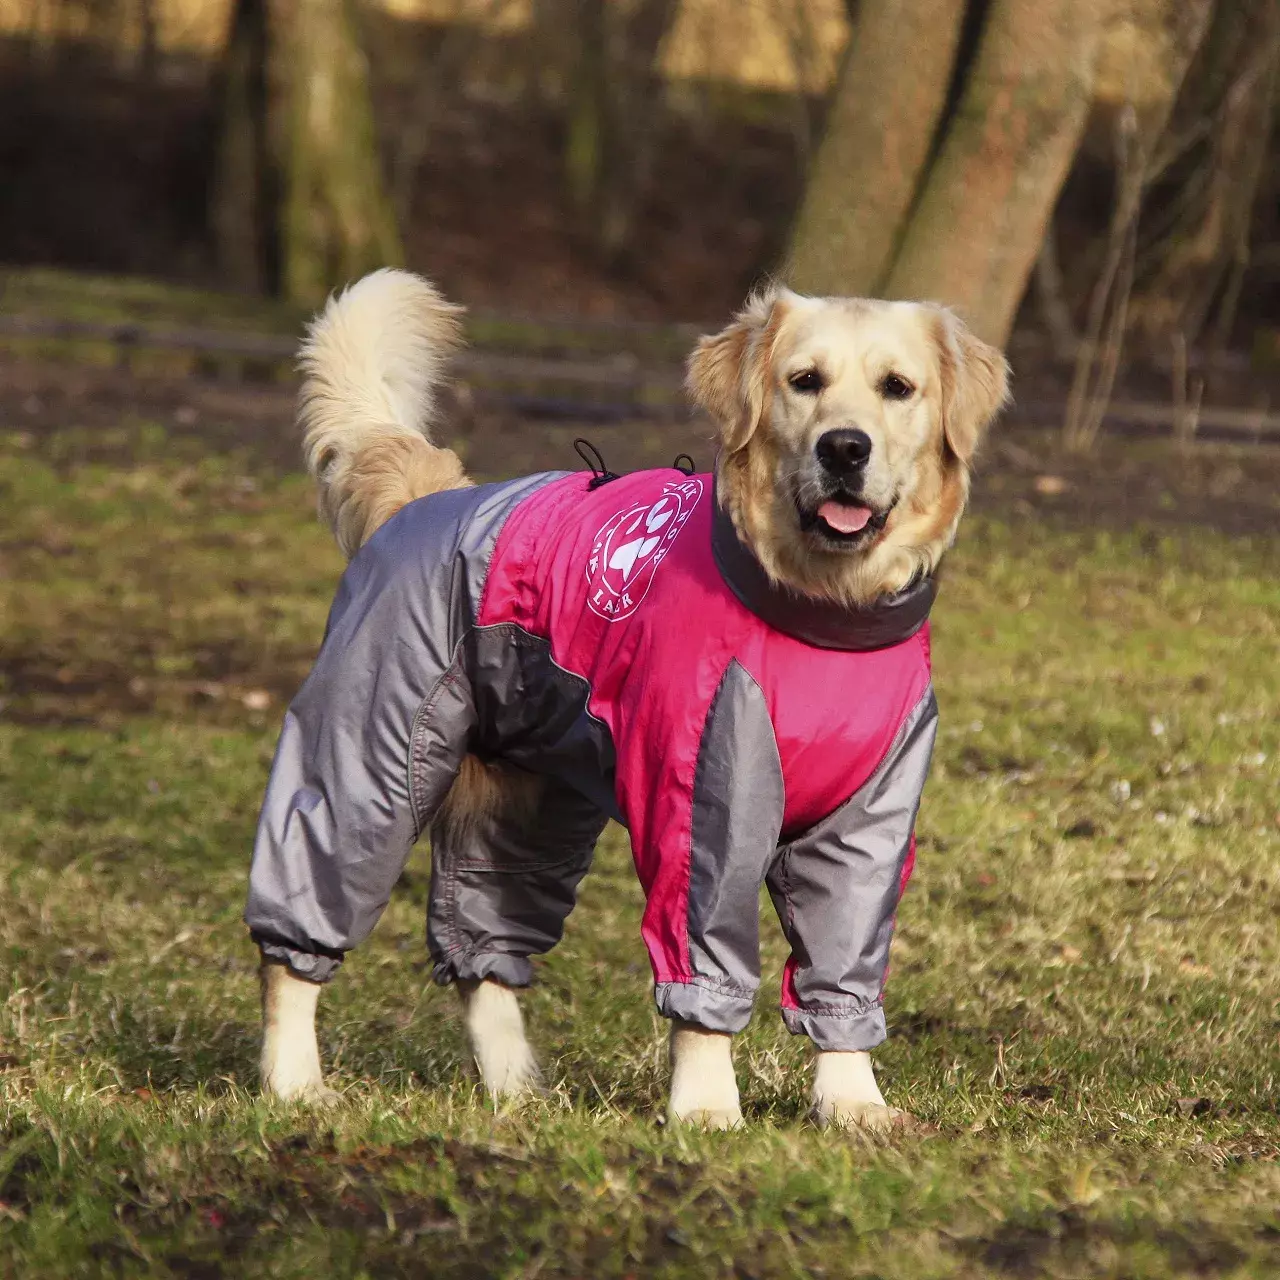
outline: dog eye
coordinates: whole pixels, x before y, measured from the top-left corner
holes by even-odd
[[[884,398],[894,400],[905,400],[913,394],[914,389],[911,384],[897,374],[890,373],[883,378],[879,386],[880,393]]]
[[[822,376],[817,370],[809,369],[800,372],[791,376],[788,381],[792,389],[803,394],[816,394],[822,391],[825,384]]]

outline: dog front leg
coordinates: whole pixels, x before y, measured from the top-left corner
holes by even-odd
[[[715,1129],[729,1129],[742,1126],[743,1119],[731,1054],[731,1034],[707,1030],[679,1020],[673,1020],[670,1039],[670,1059],[672,1075],[668,1112],[670,1121]]]
[[[886,1131],[905,1118],[905,1113],[886,1104],[875,1079],[870,1054],[866,1052],[838,1051],[817,1051],[812,1095],[813,1117],[821,1127],[861,1127],[876,1131]]]
[[[263,1038],[260,1060],[260,1078],[264,1092],[284,1100],[295,1099],[324,1104],[338,1101],[339,1095],[323,1083],[315,1024],[320,985],[296,977],[284,964],[263,962],[261,973],[263,1020]]]

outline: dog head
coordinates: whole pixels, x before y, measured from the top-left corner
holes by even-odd
[[[859,606],[901,589],[917,574],[931,572],[952,541],[968,496],[970,463],[983,432],[1007,398],[1008,366],[1000,352],[976,338],[950,310],[930,304],[805,297],[777,287],[753,296],[727,329],[701,340],[689,363],[687,384],[693,398],[718,423],[721,440],[717,496],[771,578],[811,595]]]

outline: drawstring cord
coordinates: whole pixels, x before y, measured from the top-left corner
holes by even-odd
[[[574,450],[585,463],[594,475],[587,488],[592,491],[601,486],[620,477],[609,470],[599,449],[592,442],[580,437],[574,440]],[[695,473],[695,464],[691,456],[686,453],[681,453],[673,460],[672,467],[687,477]]]
[[[583,438],[575,438],[574,443],[575,450],[593,473],[593,478],[588,485],[588,490],[594,490],[602,485],[619,478],[618,475],[608,470],[601,453],[595,445]]]

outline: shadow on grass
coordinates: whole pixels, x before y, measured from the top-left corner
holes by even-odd
[[[1140,1250],[1160,1257],[1165,1274],[1213,1276],[1231,1272],[1248,1258],[1244,1250],[1206,1222],[1185,1222],[1173,1227],[1146,1219],[1116,1221],[1094,1218],[1076,1209],[1046,1212],[1028,1220],[1006,1222],[985,1238],[965,1242],[962,1251],[998,1275],[1018,1278],[1060,1274],[1081,1275],[1090,1274],[1118,1251]],[[1280,1245],[1280,1231],[1265,1227],[1259,1233],[1264,1242],[1269,1235]]]

